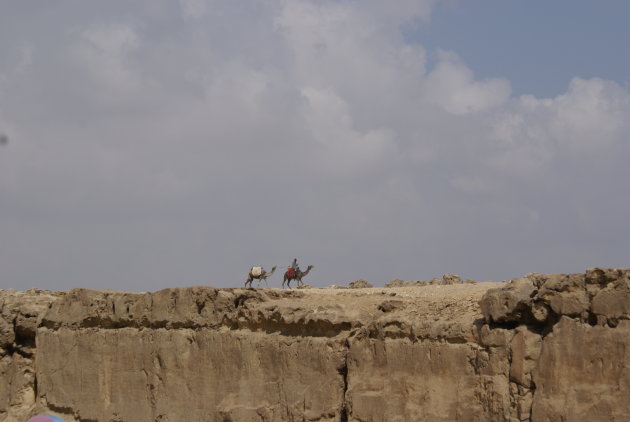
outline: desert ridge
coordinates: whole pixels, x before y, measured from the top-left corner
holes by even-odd
[[[203,286],[136,293],[79,289],[64,292],[0,290],[0,421],[23,421],[36,414],[46,412],[69,421],[252,421],[362,421],[421,420],[434,421],[511,421],[562,420],[615,420],[630,413],[627,400],[630,378],[622,369],[628,364],[630,269],[590,269],[581,274],[532,274],[506,282],[398,283],[399,287],[268,289],[243,288],[219,289]]]

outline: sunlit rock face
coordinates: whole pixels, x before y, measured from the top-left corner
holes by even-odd
[[[584,274],[531,274],[508,282],[398,283],[400,287],[374,288],[282,290],[274,289],[217,289],[206,287],[168,289],[152,293],[132,293],[78,289],[66,292],[0,290],[0,421],[22,422],[39,413],[55,414],[67,421],[362,421],[622,421],[630,412],[630,375],[626,369],[630,362],[630,269],[590,269]]]

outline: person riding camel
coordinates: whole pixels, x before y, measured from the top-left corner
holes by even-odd
[[[299,264],[298,266],[297,258],[294,258],[294,259],[290,267],[289,266],[287,272],[291,277],[295,277],[298,274],[300,273]]]

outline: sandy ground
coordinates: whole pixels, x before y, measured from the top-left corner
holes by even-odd
[[[348,288],[318,288],[292,289],[292,291],[303,293],[305,299],[310,299],[314,301],[334,301],[338,300],[343,301],[353,298],[357,301],[369,300],[373,298],[378,301],[386,298],[404,300],[414,302],[437,302],[478,301],[487,290],[504,286],[506,282],[479,282],[477,283],[470,283],[446,285],[430,285],[403,287],[381,287],[352,289]],[[270,288],[262,291],[284,291],[280,289]]]
[[[444,285],[430,285],[407,287],[383,287],[355,289],[343,288],[320,288],[292,289],[297,294],[275,299],[274,303],[293,309],[309,309],[315,312],[338,312],[350,319],[357,318],[364,320],[379,318],[386,315],[402,319],[412,320],[417,319],[436,321],[473,321],[481,315],[479,302],[485,292],[490,289],[504,286],[506,282],[478,282],[480,283]],[[385,314],[382,310],[384,306],[394,309]],[[262,289],[262,291],[279,291],[282,289]]]
[[[461,299],[473,296],[481,296],[489,289],[503,286],[504,282],[479,282],[479,283],[444,285],[433,285],[406,287],[385,287],[350,289],[321,288],[303,289],[297,289],[310,295],[341,295],[354,296],[377,295],[389,295],[394,292],[397,297],[424,298],[430,300],[439,300],[443,298],[452,299]]]

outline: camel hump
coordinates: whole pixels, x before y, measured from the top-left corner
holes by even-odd
[[[255,276],[260,276],[262,273],[263,268],[260,266],[254,266],[256,267],[252,267],[251,272],[252,275]]]

